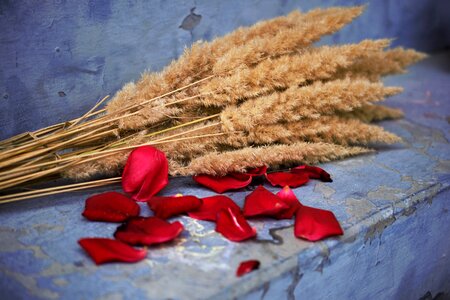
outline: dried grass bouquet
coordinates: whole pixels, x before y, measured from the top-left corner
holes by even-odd
[[[75,184],[0,196],[0,202],[8,202],[31,197],[119,182],[121,171],[130,151],[140,145],[153,145],[166,153],[170,163],[170,175],[210,174],[219,176],[263,165],[275,167],[301,163],[313,164],[369,152],[371,144],[399,142],[399,137],[370,122],[402,117],[401,111],[376,104],[387,97],[402,92],[401,87],[385,87],[381,80],[383,76],[405,72],[407,66],[425,57],[423,53],[401,48],[388,49],[390,39],[366,40],[356,44],[324,46],[313,46],[321,37],[336,32],[361,14],[364,6],[317,9],[304,13],[294,11],[287,15],[260,22],[250,27],[239,28],[229,34],[209,42],[196,42],[179,58],[157,73],[144,73],[138,81],[126,84],[103,109],[99,108],[107,97],[82,117],[33,132],[25,133],[0,142],[0,190],[8,193],[27,184],[60,176],[83,181]]]

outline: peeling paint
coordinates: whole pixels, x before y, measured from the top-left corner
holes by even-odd
[[[364,237],[364,242],[368,242],[367,241],[371,242],[376,238],[380,236],[387,227],[393,224],[396,220],[395,216],[391,216],[381,220],[369,227]]]

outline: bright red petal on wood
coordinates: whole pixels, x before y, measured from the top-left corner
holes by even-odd
[[[164,219],[174,216],[193,211],[198,209],[201,205],[201,200],[194,196],[178,196],[174,197],[153,197],[149,200],[147,202],[150,208],[154,212],[155,216]]]
[[[226,238],[232,241],[238,242],[249,239],[256,236],[256,229],[251,227],[245,218],[239,213],[234,212],[230,207],[226,209],[222,210],[217,214],[217,221],[215,230],[220,233]]]
[[[235,214],[241,214],[240,208],[232,199],[226,196],[219,195],[203,198],[202,199],[202,204],[197,210],[189,212],[188,215],[192,218],[200,220],[216,221],[217,215],[218,212],[224,209],[230,208]]]
[[[290,186],[285,186],[283,189],[276,194],[285,204],[289,206],[289,208],[285,210],[280,212],[276,217],[276,218],[281,219],[291,219],[299,208],[302,206],[296,196],[293,192],[289,187]]]
[[[145,258],[147,254],[147,249],[136,249],[126,244],[119,241],[113,239],[103,238],[84,238],[77,241],[80,245],[89,255],[94,261],[97,265],[102,264],[108,262],[137,262]]]
[[[85,208],[82,215],[89,220],[94,221],[117,222],[122,222],[131,217],[138,216],[140,212],[140,208],[138,204],[121,193],[113,192],[104,193],[92,196],[87,199],[85,204]]]
[[[193,176],[194,181],[218,193],[222,193],[226,191],[231,190],[242,188],[248,186],[252,180],[252,176],[246,174],[232,175],[228,175],[220,177],[216,176],[206,175],[197,175]]]
[[[270,216],[276,216],[282,212],[290,207],[275,195],[266,189],[262,186],[258,186],[253,192],[246,196],[243,211],[245,217]]]
[[[178,221],[171,223],[156,217],[138,217],[132,219],[118,227],[114,235],[115,238],[126,243],[133,245],[150,245],[162,243],[170,241],[176,238],[183,230],[183,225]]]
[[[164,153],[153,147],[149,146],[142,146],[132,151],[129,156],[122,175],[122,187],[125,192],[132,194],[132,198],[138,201],[146,201],[165,187],[168,183],[168,162]]]
[[[278,186],[282,187],[286,186],[293,187],[298,187],[305,184],[309,181],[309,176],[305,174],[298,174],[287,172],[276,172],[267,174],[266,175],[267,180],[274,186]]]
[[[311,241],[317,241],[323,239],[327,237],[338,235],[342,235],[343,231],[341,227],[334,214],[330,211],[317,208],[310,207],[302,205],[297,211],[295,220],[295,224],[294,233],[296,237],[304,239]]]
[[[236,272],[236,276],[239,277],[240,277],[255,270],[259,268],[260,264],[261,263],[257,260],[249,260],[241,262]]]
[[[306,174],[312,179],[319,179],[322,181],[326,182],[330,182],[334,181],[331,178],[330,174],[326,172],[326,171],[319,167],[304,165],[302,165],[291,169],[291,173],[300,174]]]

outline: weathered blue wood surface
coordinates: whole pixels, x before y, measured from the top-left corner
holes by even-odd
[[[0,139],[78,117],[92,107],[99,98],[114,93],[126,82],[137,79],[145,69],[158,70],[180,55],[184,47],[199,39],[209,40],[216,36],[220,36],[242,25],[250,25],[259,20],[285,14],[296,8],[307,10],[320,6],[364,4],[366,0],[284,0],[220,1],[198,0],[175,1],[159,0],[123,0],[118,1],[100,0],[81,0],[77,1],[55,0],[0,0]],[[395,37],[394,45],[401,45],[427,51],[441,49],[450,45],[450,1],[440,0],[378,0],[369,2],[367,11],[351,25],[326,40],[328,42],[353,42],[368,38]],[[203,16],[199,24],[191,32],[178,28],[182,21],[189,14],[192,7],[196,7],[195,13]]]
[[[406,119],[384,122],[382,126],[404,137],[405,143],[383,148],[373,154],[327,164],[323,166],[333,175],[334,183],[309,182],[307,186],[296,189],[295,193],[303,203],[332,210],[345,229],[345,236],[315,243],[305,242],[294,237],[291,221],[260,220],[251,223],[258,228],[259,240],[233,244],[215,233],[213,224],[184,217],[178,218],[187,227],[181,238],[171,244],[150,249],[147,260],[135,264],[113,264],[96,267],[77,244],[77,239],[84,237],[110,237],[116,228],[115,224],[88,222],[81,215],[85,198],[102,190],[69,194],[0,206],[0,289],[3,297],[7,299],[244,299],[416,299],[423,297],[449,296],[450,240],[448,236],[450,186],[449,109],[449,67],[448,52],[431,58],[414,67],[409,74],[389,79],[390,83],[404,85],[406,92],[388,101],[391,105],[401,107],[406,111]],[[163,192],[168,195],[178,193],[206,196],[212,193],[198,186],[189,178],[177,178]],[[261,269],[241,278],[234,277],[239,262],[247,259],[261,260]],[[247,190],[228,194],[241,205]],[[148,216],[151,212],[143,205],[143,213]]]

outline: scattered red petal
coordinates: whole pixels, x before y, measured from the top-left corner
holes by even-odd
[[[243,211],[245,217],[270,216],[275,216],[282,212],[290,207],[275,195],[260,185],[250,194],[246,196]]]
[[[274,186],[278,186],[282,187],[286,186],[293,187],[298,187],[305,184],[309,181],[309,178],[307,174],[298,174],[287,172],[273,172],[275,173],[270,173],[266,174],[266,177],[269,182]]]
[[[103,238],[84,238],[77,241],[80,245],[89,255],[94,261],[97,265],[102,264],[108,262],[137,262],[145,258],[147,254],[147,249],[136,249],[122,242],[113,239]]]
[[[217,214],[217,221],[215,230],[220,233],[226,238],[232,241],[238,242],[249,239],[256,236],[256,229],[251,227],[245,218],[239,213],[234,212],[230,207],[226,209],[222,210]]]
[[[327,237],[338,235],[342,235],[343,231],[341,227],[334,214],[330,211],[317,208],[310,207],[302,205],[297,211],[295,220],[295,224],[294,233],[296,237],[304,239],[311,241],[317,241],[323,239]]]
[[[174,216],[193,211],[198,209],[201,205],[201,200],[194,196],[178,196],[174,197],[153,197],[149,200],[147,202],[150,208],[154,212],[155,216],[164,219]]]
[[[245,174],[235,175],[239,173],[235,173],[234,175],[228,175],[220,177],[216,176],[206,175],[205,174],[193,176],[194,181],[218,193],[222,193],[229,190],[237,189],[245,187],[249,185],[252,180],[252,176]]]
[[[252,176],[252,177],[259,176],[266,174],[267,170],[267,167],[265,166],[260,166],[262,167],[255,168],[248,170],[245,174]]]
[[[162,243],[170,241],[176,238],[183,230],[183,225],[178,221],[171,223],[156,217],[138,217],[132,219],[118,227],[114,235],[115,238],[126,243],[134,245],[149,245]]]
[[[117,222],[122,222],[131,217],[138,216],[140,212],[140,208],[138,204],[121,193],[113,192],[105,192],[107,193],[98,194],[90,197],[86,200],[85,207],[82,215],[89,220],[94,221]]]
[[[153,147],[149,146],[142,146],[132,151],[129,156],[122,175],[122,187],[125,192],[132,194],[132,198],[138,201],[146,201],[165,187],[168,183],[168,162],[164,153]]]
[[[236,276],[239,277],[258,269],[260,265],[260,262],[257,260],[249,260],[241,262],[236,272]]]
[[[290,186],[285,186],[283,189],[276,194],[285,204],[289,206],[289,208],[285,210],[280,212],[276,217],[276,218],[281,219],[291,219],[299,208],[302,206],[296,196],[293,192],[289,187]]]
[[[202,199],[202,204],[197,210],[189,212],[188,215],[192,218],[200,220],[216,221],[217,215],[218,212],[224,209],[230,208],[235,214],[240,214],[240,207],[230,198],[226,196],[219,195],[203,198]]]
[[[326,171],[319,167],[304,165],[303,165],[291,169],[291,172],[297,174],[306,174],[312,179],[319,179],[322,181],[326,182],[330,182],[334,181],[331,178],[330,174],[326,172]]]

